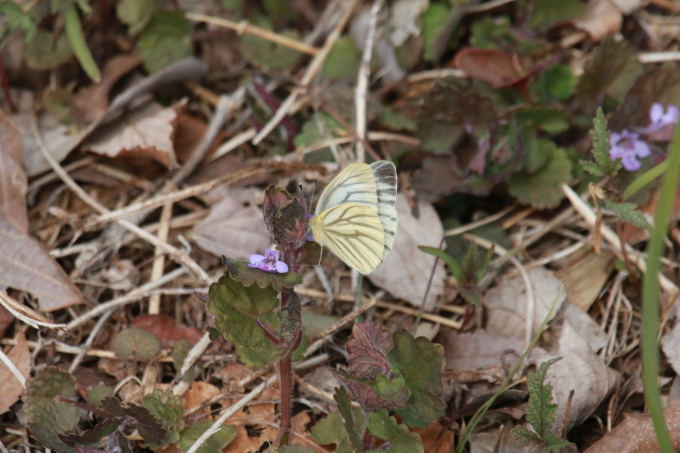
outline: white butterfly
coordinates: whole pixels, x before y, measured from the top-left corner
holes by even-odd
[[[388,161],[378,161],[371,164],[359,163],[351,164],[335,177],[322,193],[317,204],[314,216],[309,221],[314,240],[337,256],[350,266],[363,274],[369,274],[382,263],[390,252],[396,236],[397,228],[397,214],[396,207],[397,181],[395,164]]]

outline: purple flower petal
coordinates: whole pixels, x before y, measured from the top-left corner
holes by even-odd
[[[639,158],[645,158],[650,156],[651,154],[651,150],[648,144],[642,141],[639,140],[634,143],[635,151],[635,155]]]
[[[652,123],[656,123],[662,120],[662,119],[664,115],[664,110],[663,106],[659,103],[653,103],[650,109],[650,119]]]
[[[254,254],[249,257],[250,264],[256,264],[264,260],[265,260],[265,256],[263,256],[258,254]]]
[[[622,162],[624,169],[631,172],[639,170],[641,168],[641,164],[637,158],[634,154],[627,154],[622,157]]]
[[[288,267],[286,263],[279,261],[277,261],[276,264],[276,271],[279,273],[287,273],[288,271]]]

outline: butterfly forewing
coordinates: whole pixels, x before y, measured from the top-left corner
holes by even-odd
[[[318,216],[325,211],[334,206],[346,203],[358,203],[370,206],[376,207],[377,201],[376,185],[375,178],[368,164],[356,163],[348,166],[332,180],[330,184],[325,188],[320,197],[314,214]]]
[[[397,213],[396,206],[397,182],[396,167],[392,162],[386,161],[378,161],[371,164],[370,168],[375,181],[377,198],[377,211],[383,227],[384,233],[384,248],[382,258],[383,261],[390,252],[396,237],[397,227]]]
[[[314,218],[310,222],[314,238],[321,246],[329,249],[347,264],[364,274],[372,272],[382,261],[384,246],[384,234],[382,224],[376,210],[369,206],[358,203],[344,203],[330,207]]]

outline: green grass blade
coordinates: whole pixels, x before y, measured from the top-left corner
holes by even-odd
[[[666,160],[650,169],[633,181],[626,189],[623,194],[624,200],[627,200],[645,186],[666,172],[670,161]]]
[[[95,82],[101,81],[101,74],[94,60],[87,44],[83,33],[81,24],[76,5],[72,3],[65,8],[63,12],[67,37],[76,57],[86,74]]]
[[[661,453],[673,453],[673,447],[663,415],[659,384],[659,369],[660,363],[658,342],[659,322],[659,292],[660,286],[658,278],[661,272],[660,259],[664,250],[664,240],[667,234],[676,193],[680,168],[680,127],[676,127],[667,166],[666,176],[662,187],[656,214],[654,227],[648,247],[647,270],[644,274],[642,296],[642,334],[641,345],[644,395],[654,428]]]

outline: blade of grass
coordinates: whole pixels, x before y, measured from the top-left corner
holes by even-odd
[[[85,39],[76,5],[74,2],[66,7],[63,11],[66,33],[75,55],[86,74],[96,83],[100,82],[101,78],[100,72],[93,58]]]
[[[650,169],[634,180],[626,189],[623,194],[624,200],[627,200],[644,187],[655,179],[659,177],[667,171],[669,163],[670,162],[666,160]]]
[[[659,384],[659,368],[660,364],[658,340],[659,326],[659,282],[657,276],[661,273],[660,259],[664,250],[664,241],[667,235],[676,193],[680,168],[680,127],[676,127],[667,166],[666,176],[662,186],[653,229],[648,247],[647,271],[644,275],[642,293],[642,335],[641,344],[644,394],[647,406],[654,428],[661,453],[673,453],[673,448],[667,426],[664,419]]]
[[[532,340],[530,344],[500,386],[498,390],[489,400],[484,403],[472,417],[461,438],[456,449],[456,453],[462,453],[470,436],[474,431],[476,427],[483,417],[493,404],[497,397],[507,390],[518,384],[520,382],[510,383],[510,381],[517,372],[524,361],[537,342],[556,308],[564,289],[561,286],[541,326]]]

